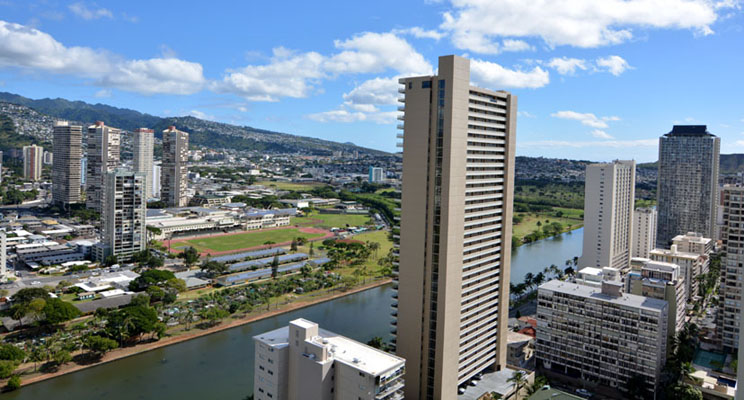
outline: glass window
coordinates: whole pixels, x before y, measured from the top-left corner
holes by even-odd
[[[422,81],[422,89],[429,88],[431,88],[431,81]]]

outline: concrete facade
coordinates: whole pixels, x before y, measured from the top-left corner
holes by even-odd
[[[103,213],[105,192],[105,177],[107,173],[114,170],[119,166],[121,141],[119,129],[106,126],[104,122],[98,121],[95,124],[88,127],[87,140],[86,204],[86,207]]]
[[[43,147],[35,145],[23,146],[23,161],[24,163],[23,170],[24,180],[37,181],[41,179],[43,159]]]
[[[66,121],[58,121],[54,123],[53,138],[53,151],[55,155],[53,159],[52,174],[52,194],[54,203],[65,205],[79,203],[81,199],[82,172],[81,168],[82,150],[82,126],[71,125]]]
[[[151,129],[141,128],[136,130],[132,133],[133,139],[133,171],[146,174],[146,199],[153,198],[153,184],[154,180],[153,173],[153,159],[154,137],[154,131]]]
[[[648,258],[648,252],[656,247],[657,213],[656,208],[639,208],[634,211],[633,218],[633,231],[632,238],[633,242],[632,249],[632,257],[637,257]]]
[[[741,329],[742,299],[742,293],[744,289],[744,187],[725,185],[723,192],[724,223],[722,230],[723,257],[721,261],[720,312],[722,316],[719,328],[723,346],[725,350],[732,351],[737,348],[742,349],[738,346],[742,338]]]
[[[302,319],[295,319],[287,326],[255,336],[254,396],[256,400],[285,400],[289,399],[326,400],[340,399],[379,400],[402,400],[404,383],[402,378],[405,372],[405,360],[336,334],[319,328],[318,324]]]
[[[593,164],[587,166],[586,171],[583,248],[579,263],[580,267],[591,267],[600,268],[606,266],[619,269],[627,268],[631,259],[632,232],[635,186],[635,161],[623,161],[617,160],[611,163]]]
[[[102,245],[107,247],[111,254],[117,257],[117,261],[126,261],[131,259],[132,255],[146,249],[146,201],[144,196],[146,175],[122,169],[117,169],[106,174],[106,198],[105,207],[102,213],[103,237]],[[107,252],[99,252],[99,256],[105,254]]]
[[[397,135],[403,139],[403,177],[399,245],[399,271],[393,286],[397,289],[393,326],[397,353],[407,360],[406,399],[455,399],[458,387],[486,369],[502,370],[506,365],[507,315],[508,310],[517,98],[508,92],[488,90],[470,86],[470,61],[456,56],[439,57],[439,75],[399,79],[404,97],[402,134]]]
[[[718,202],[718,189],[720,138],[709,133],[705,125],[697,126],[675,125],[672,131],[659,138],[659,156],[657,202],[658,218],[656,248],[667,248],[675,236],[687,232],[697,232],[706,237],[715,239],[716,209]]]
[[[188,198],[186,194],[188,183],[188,133],[177,130],[173,125],[167,129],[163,131],[163,159],[161,169],[161,183],[160,188],[161,194],[160,199],[170,206],[175,207],[182,207],[188,205]]]

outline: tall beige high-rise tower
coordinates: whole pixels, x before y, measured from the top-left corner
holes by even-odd
[[[188,205],[188,200],[186,193],[188,182],[188,133],[176,129],[175,126],[171,126],[163,132],[163,155],[161,175],[161,200],[173,207],[182,207]]]
[[[81,194],[81,177],[82,141],[82,126],[71,125],[66,121],[58,121],[54,123],[53,138],[53,152],[54,156],[52,170],[52,194],[54,203],[65,205],[72,204],[80,202]]]
[[[133,171],[142,173],[146,175],[146,198],[150,198],[153,197],[153,158],[154,136],[154,131],[151,129],[141,128],[133,132]]]
[[[635,161],[621,161],[617,160],[611,163],[593,164],[587,166],[585,185],[584,227],[583,251],[579,263],[579,267],[609,267],[623,269],[629,266],[631,256],[634,201],[635,187]]]
[[[106,182],[105,175],[109,172],[114,170],[118,167],[120,159],[120,130],[118,129],[106,126],[103,121],[97,121],[95,124],[88,127],[87,146],[86,207],[102,212],[104,205],[105,190],[104,186]]]
[[[459,385],[488,368],[499,370],[506,366],[507,311],[508,313],[517,98],[508,92],[483,89],[470,86],[470,61],[457,56],[439,57],[438,75],[406,78],[398,81],[405,86],[398,91],[404,93],[403,176],[400,228],[398,287],[395,328],[397,354],[406,359],[406,399],[455,399]]]
[[[33,181],[37,181],[41,179],[42,166],[43,160],[43,147],[35,145],[23,146],[24,175],[24,179]]]
[[[103,261],[107,255],[115,255],[119,261],[127,261],[136,253],[146,249],[146,200],[144,196],[145,180],[145,175],[141,173],[123,169],[116,169],[104,175],[106,182],[105,187],[107,192],[105,196],[104,208],[102,212],[103,228],[103,237],[102,244],[107,247],[103,257],[99,257],[99,261]]]

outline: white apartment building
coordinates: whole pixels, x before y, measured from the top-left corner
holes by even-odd
[[[106,174],[118,167],[120,160],[120,151],[121,141],[119,129],[108,127],[101,121],[97,121],[95,124],[88,127],[87,140],[86,206],[102,213],[104,205],[105,190],[104,187]]]
[[[81,181],[82,177],[81,170],[82,148],[82,126],[71,125],[66,121],[58,121],[54,123],[53,138],[53,149],[56,156],[53,158],[52,175],[52,195],[55,203],[66,205],[80,202],[81,198]]]
[[[722,228],[723,258],[721,264],[721,276],[720,299],[722,316],[719,335],[722,339],[723,348],[728,351],[733,351],[738,347],[741,352],[740,342],[744,336],[740,333],[742,317],[742,292],[744,288],[744,187],[725,185],[723,192],[724,223]]]
[[[23,166],[24,180],[37,181],[41,179],[43,159],[43,147],[35,145],[23,146],[23,156],[24,168]]]
[[[637,257],[648,258],[648,252],[656,247],[657,213],[656,208],[639,208],[635,210],[633,218],[633,232],[632,237],[633,241],[632,250],[632,257]]]
[[[593,267],[598,268],[607,266],[619,269],[624,269],[628,267],[631,258],[632,232],[635,186],[635,161],[624,161],[616,160],[611,163],[593,164],[587,166],[586,171],[583,248],[579,263],[579,267]]]
[[[680,266],[683,278],[685,278],[688,301],[691,301],[693,297],[699,295],[698,289],[699,283],[697,277],[708,272],[713,243],[711,239],[704,238],[694,232],[690,232],[685,235],[677,235],[672,240],[672,244],[669,249],[654,249],[649,252],[649,257],[651,260],[672,263]]]
[[[657,391],[661,372],[666,360],[668,305],[666,301],[621,292],[621,283],[606,282],[599,288],[555,280],[542,284],[538,289],[536,358],[538,371],[570,378],[580,383],[588,384],[600,391],[625,392],[630,379],[638,375],[645,380],[645,387],[650,397]]]
[[[175,126],[171,126],[163,132],[163,159],[161,167],[161,200],[170,206],[175,207],[182,207],[188,205],[188,198],[186,193],[188,188],[188,133],[176,129]]]
[[[132,132],[133,138],[133,171],[146,174],[146,199],[153,198],[153,182],[154,184],[153,169],[154,131],[151,129],[141,128]]]
[[[318,324],[304,319],[295,319],[287,326],[255,336],[254,396],[256,400],[285,400],[292,399],[315,400],[351,399],[358,400],[395,400],[403,398],[405,360],[342,336],[319,328]]]

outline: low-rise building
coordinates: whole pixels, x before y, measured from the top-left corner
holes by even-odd
[[[669,315],[667,301],[621,293],[622,284],[615,282],[603,282],[601,289],[590,286],[555,280],[542,284],[538,289],[536,358],[538,370],[548,374],[555,374],[617,394],[626,392],[630,380],[638,375],[644,382],[644,388],[651,397],[658,388],[661,371],[666,361],[667,328]]]
[[[687,297],[687,301],[691,301],[693,297],[698,295],[699,281],[695,278],[708,271],[709,256],[696,253],[680,251],[676,244],[672,244],[670,249],[654,249],[649,252],[649,258],[653,261],[665,262],[678,265],[680,267],[682,276],[685,281]]]
[[[533,360],[534,354],[534,348],[535,338],[529,335],[517,332],[508,332],[507,341],[507,364],[521,368],[528,368]]]
[[[298,399],[316,400],[333,399],[385,400],[403,399],[405,360],[329,331],[321,329],[316,323],[303,319],[295,319],[287,326],[255,336],[254,396],[256,400],[275,400]]]

